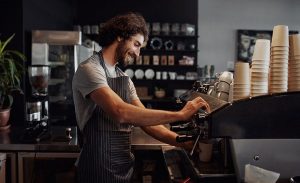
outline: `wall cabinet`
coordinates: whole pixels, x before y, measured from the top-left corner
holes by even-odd
[[[0,173],[0,182],[9,183],[17,183],[17,163],[16,165],[17,159],[17,153],[11,152],[0,152],[6,155],[6,159],[5,160],[1,162]]]
[[[60,182],[68,183],[72,183],[76,182],[76,170],[74,164],[76,160],[80,153],[69,153],[49,152],[45,153],[39,152],[18,152],[18,183],[29,183],[33,182],[46,183],[62,183]]]

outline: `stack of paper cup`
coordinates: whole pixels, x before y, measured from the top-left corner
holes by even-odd
[[[251,67],[251,96],[256,96],[261,95],[268,94],[268,76],[269,72],[270,56],[270,41],[265,39],[257,39],[255,44]]]
[[[234,75],[233,95],[233,100],[238,100],[244,98],[246,98],[250,96],[250,72],[249,63],[243,62],[236,62],[235,66]]]
[[[288,83],[288,91],[300,91],[300,34],[297,34],[289,36],[290,54],[289,55],[289,64]]]
[[[269,88],[269,92],[272,93],[276,93],[285,92],[287,91],[288,83],[288,69],[289,47],[289,35],[288,37],[289,32],[288,27],[284,25],[278,25],[274,27],[273,31],[271,47],[270,67]]]

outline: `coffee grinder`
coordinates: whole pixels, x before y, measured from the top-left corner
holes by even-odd
[[[50,73],[50,67],[45,65],[33,65],[28,67],[28,75],[31,88],[30,96],[27,97],[26,106],[26,123],[27,121],[25,132],[23,139],[24,141],[38,142],[44,139],[48,139],[50,137],[49,124],[48,119],[49,115],[48,100],[49,102],[48,91],[48,84]]]

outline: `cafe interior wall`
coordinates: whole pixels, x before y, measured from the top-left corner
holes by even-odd
[[[0,33],[6,37],[10,34],[15,32],[18,34],[12,44],[14,48],[25,52],[30,60],[30,38],[27,36],[32,29],[71,30],[73,24],[94,23],[95,18],[100,17],[104,21],[114,14],[120,13],[117,11],[144,11],[144,15],[149,22],[158,21],[157,16],[162,21],[166,21],[171,18],[183,22],[187,20],[192,23],[198,24],[199,45],[198,62],[198,66],[211,65],[215,65],[216,72],[227,70],[227,61],[236,61],[236,29],[266,30],[272,30],[274,25],[281,24],[288,25],[291,30],[300,30],[300,12],[296,10],[300,8],[300,1],[296,0],[254,0],[250,1],[246,0],[203,0],[183,1],[179,0],[151,1],[141,1],[137,0],[115,1],[119,2],[119,10],[116,10],[116,4],[108,0],[95,1],[89,0],[54,0],[50,1],[44,0],[0,0],[0,7],[1,16],[0,27]],[[24,100],[20,99],[21,103],[17,104],[21,113]],[[20,119],[12,119],[15,121],[23,120],[23,116],[17,115]],[[104,13],[103,9],[107,10]]]
[[[74,8],[72,0],[53,0],[49,1],[45,0],[0,0],[0,36],[1,40],[7,38],[13,34],[15,34],[14,39],[10,42],[9,48],[18,50],[26,54],[27,59],[27,63],[29,63],[31,58],[31,30],[37,29],[44,30],[72,30],[73,20]],[[18,93],[14,93],[14,102],[12,108],[12,114],[10,118],[11,124],[17,126],[24,125],[25,113],[25,96],[27,93],[25,85],[29,83],[25,74],[23,78],[22,86],[21,86],[24,91],[24,95]]]
[[[23,38],[23,24],[22,17],[23,13],[22,8],[22,0],[17,0],[13,1],[7,0],[1,0],[0,3],[0,37],[1,41],[8,38],[9,37],[14,33],[16,34],[15,35],[12,41],[7,45],[8,49],[12,49],[17,50],[22,52],[24,51]],[[14,92],[13,94],[14,100],[11,110],[11,114],[10,119],[11,124],[15,124],[11,121],[19,121],[23,119],[24,115],[24,108],[23,110],[24,103],[24,99],[23,95],[19,94],[18,92]],[[22,84],[20,88],[24,88],[24,84]]]
[[[237,52],[237,29],[264,30],[272,30],[275,25],[283,24],[289,26],[289,30],[300,30],[300,0],[236,0],[199,0],[198,5],[198,32],[199,36],[198,43],[199,47],[198,58],[198,63],[200,67],[207,65],[215,65],[216,72],[219,72],[227,70],[227,63],[231,61],[235,63]]]
[[[53,0],[49,1],[45,0],[0,0],[0,7],[1,16],[0,27],[0,34],[5,38],[14,33],[17,33],[16,39],[13,40],[14,48],[18,47],[20,51],[25,53],[29,61],[31,56],[31,30],[72,30],[74,24],[78,24],[82,25],[89,24],[97,24],[106,21],[108,18],[120,13],[131,11],[141,12],[149,22],[159,21],[164,22],[171,19],[173,22],[178,21],[178,23],[190,23],[197,24],[197,0],[192,0],[188,3],[181,0],[166,0],[162,1],[156,0],[151,1],[129,0],[124,1],[114,0],[103,0],[99,1],[89,0]],[[24,96],[20,96],[19,103],[15,103],[13,107],[16,111],[11,120],[13,125],[21,125],[24,118],[25,111],[24,106],[25,101]],[[28,84],[24,76],[23,89]]]

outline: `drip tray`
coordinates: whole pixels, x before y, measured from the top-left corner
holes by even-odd
[[[185,151],[180,148],[166,146],[162,148],[165,161],[169,174],[170,180],[174,182],[182,180],[186,180],[190,178],[196,182],[206,182],[211,183],[216,182],[231,183],[235,183],[236,179],[233,168],[225,168],[222,163],[219,155],[214,153],[213,157],[214,157],[212,161],[208,163],[204,163],[199,161],[197,157],[189,157]]]

